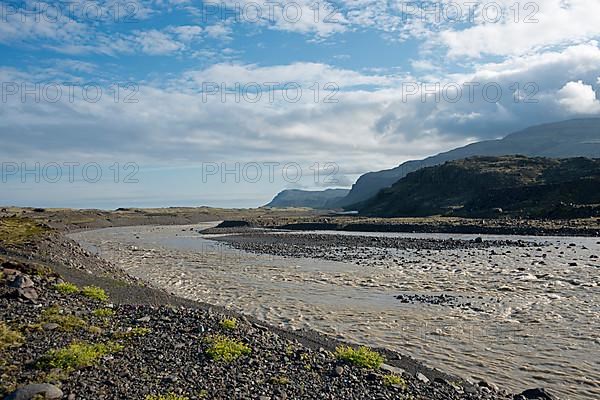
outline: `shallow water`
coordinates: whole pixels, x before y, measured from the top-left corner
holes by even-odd
[[[245,253],[202,237],[187,227],[143,227],[112,228],[73,234],[73,238],[130,273],[186,297],[231,308],[288,328],[309,328],[354,342],[389,348],[413,356],[431,366],[473,380],[484,379],[516,393],[526,388],[542,386],[550,389],[565,399],[600,399],[600,260],[589,256],[600,255],[599,238],[538,238],[515,236],[481,236],[485,239],[520,239],[549,244],[525,248],[514,247],[474,250],[402,251],[380,264],[368,266],[314,259],[294,259]],[[394,298],[400,294],[454,295],[459,304],[471,303],[469,307],[453,307],[449,305],[405,304]],[[334,234],[438,238],[473,238],[475,235],[328,232]],[[193,228],[207,227],[213,224],[200,224]],[[401,264],[392,260],[403,258]]]

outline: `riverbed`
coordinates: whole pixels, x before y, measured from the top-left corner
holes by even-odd
[[[371,246],[347,246],[348,238],[382,237],[473,240],[471,235],[313,232],[283,235],[331,235],[342,238],[337,245],[308,246],[300,241],[297,247],[286,246],[288,251],[262,255],[256,245],[251,253],[197,232],[215,224],[208,223],[192,226],[153,226],[114,228],[80,232],[70,236],[87,248],[119,266],[129,273],[182,296],[232,309],[290,329],[311,329],[353,342],[387,348],[413,356],[429,365],[474,381],[485,380],[514,392],[533,387],[545,386],[564,399],[578,400],[600,398],[600,245],[599,238],[491,236],[481,236],[483,241],[506,240],[528,242],[527,246],[508,245],[456,248],[379,248]]]

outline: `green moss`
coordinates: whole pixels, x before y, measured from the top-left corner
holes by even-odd
[[[20,346],[23,340],[23,335],[19,332],[15,330],[10,329],[4,322],[0,322],[0,351],[3,351],[5,349]]]
[[[272,377],[270,380],[271,383],[277,385],[286,385],[290,383],[289,379],[287,377],[283,376],[275,376],[277,377]]]
[[[114,316],[115,313],[114,310],[107,308],[99,308],[101,309],[97,309],[92,312],[93,315],[100,318],[108,318]]]
[[[393,374],[387,374],[383,376],[383,382],[385,386],[400,386],[405,389],[407,386],[406,381],[401,377],[397,375]]]
[[[251,350],[248,346],[241,342],[221,335],[215,335],[207,339],[208,346],[206,353],[209,357],[216,361],[232,362],[241,356],[250,354]]]
[[[57,306],[53,306],[42,311],[41,316],[41,320],[42,324],[47,323],[55,323],[59,325],[59,329],[63,331],[67,332],[71,331],[75,329],[83,329],[88,325],[85,320],[70,314],[64,314],[62,310]]]
[[[97,335],[101,335],[103,331],[102,328],[101,328],[97,326],[91,326],[87,328],[87,331],[92,334]]]
[[[349,346],[339,346],[336,350],[336,357],[351,364],[356,365],[363,368],[376,369],[380,367],[384,360],[383,356],[366,347],[360,347],[356,349]]]
[[[180,396],[173,393],[169,393],[165,395],[147,395],[144,400],[189,400],[189,398],[184,396]]]
[[[59,368],[66,371],[72,371],[84,367],[93,365],[102,357],[115,352],[122,350],[123,346],[113,343],[100,343],[92,344],[80,342],[75,342],[67,347],[60,349],[51,350],[40,359],[37,365],[39,369],[46,369]]]
[[[137,337],[145,336],[151,332],[151,329],[142,327],[135,327],[130,330],[121,332],[115,332],[113,336],[117,339],[121,339]]]
[[[232,319],[224,319],[221,321],[220,322],[220,326],[225,329],[229,330],[233,330],[237,328],[237,320],[234,318],[230,318]]]
[[[6,244],[18,244],[29,241],[32,238],[47,231],[49,229],[29,218],[7,217],[9,218],[0,218],[0,242]]]
[[[108,300],[108,296],[105,291],[101,288],[96,286],[84,286],[81,291],[81,294],[88,298],[101,301],[106,301]]]
[[[79,288],[75,285],[71,283],[67,282],[65,282],[54,285],[55,290],[62,294],[72,294],[77,293],[79,292]]]

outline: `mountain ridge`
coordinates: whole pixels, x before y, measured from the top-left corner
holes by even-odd
[[[503,138],[477,142],[419,160],[409,160],[392,169],[366,173],[360,176],[346,197],[334,205],[350,209],[376,195],[381,190],[389,187],[408,174],[422,168],[440,165],[446,162],[474,156],[489,156],[522,155],[533,157],[565,158],[578,157],[600,158],[600,118],[581,118],[532,126],[509,134]]]
[[[411,173],[364,203],[359,209],[360,215],[384,217],[422,217],[436,215],[470,217],[484,217],[505,216],[531,218],[565,218],[600,216],[600,159],[579,158],[556,159],[539,157],[511,156],[494,157],[485,156],[449,161],[439,166],[427,167]]]
[[[296,189],[287,189],[278,193],[265,207],[278,208],[301,207],[306,207],[318,209],[324,209],[329,208],[346,196],[349,192],[349,189],[327,189],[320,191],[312,191]]]

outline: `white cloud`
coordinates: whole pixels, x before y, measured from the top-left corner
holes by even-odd
[[[226,41],[231,40],[231,36],[233,32],[231,28],[226,22],[220,22],[215,24],[207,26],[205,30],[208,36],[212,38],[219,39]]]
[[[474,26],[463,29],[456,29],[451,26],[439,33],[440,43],[448,48],[448,54],[452,57],[479,57],[485,54],[507,56],[524,54],[553,46],[568,45],[591,39],[600,36],[600,25],[597,17],[600,13],[600,2],[593,0],[546,0],[542,2],[516,3],[512,0],[493,0],[504,8],[504,19],[496,23],[489,23],[492,17],[488,15],[488,23],[479,13]],[[520,12],[515,20],[514,4],[518,5]],[[525,20],[528,16],[532,17],[531,23],[526,23]],[[481,3],[491,3],[487,0]]]
[[[133,40],[141,46],[141,52],[152,55],[163,55],[179,51],[184,48],[183,44],[175,40],[170,36],[165,33],[155,30],[149,30],[151,31],[137,32]]]
[[[176,35],[181,42],[187,43],[191,42],[201,37],[203,31],[202,27],[195,25],[192,26],[188,25],[182,26],[174,26],[167,29]]]
[[[584,84],[581,80],[576,82],[569,82],[562,88],[558,91],[559,103],[572,113],[581,114],[596,114],[600,113],[600,103],[592,86]]]

